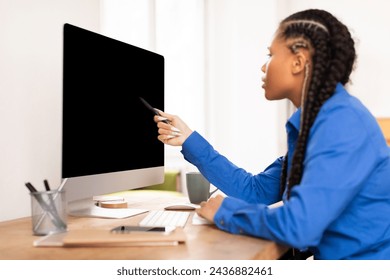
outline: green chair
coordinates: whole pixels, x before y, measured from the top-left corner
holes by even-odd
[[[169,191],[182,192],[181,186],[180,175],[180,171],[178,170],[167,170],[165,171],[164,182],[161,184],[153,185],[139,189],[142,190],[154,190]]]

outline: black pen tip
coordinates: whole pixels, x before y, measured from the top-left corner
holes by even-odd
[[[50,191],[50,187],[48,182],[49,181],[45,179],[44,182],[44,184],[46,191]]]
[[[37,192],[37,191],[30,182],[26,182],[28,183],[25,183],[26,187],[28,188],[31,193],[36,192]]]

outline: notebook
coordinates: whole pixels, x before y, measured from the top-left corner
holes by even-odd
[[[186,239],[185,234],[181,228],[177,228],[173,231],[168,233],[162,232],[140,232],[118,233],[113,233],[109,230],[97,229],[83,229],[73,230],[63,233],[51,234],[40,238],[34,241],[33,245],[37,247],[95,247],[136,246],[173,246],[185,243]]]

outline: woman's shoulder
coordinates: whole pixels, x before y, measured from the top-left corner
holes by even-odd
[[[321,134],[326,134],[326,137],[332,138],[339,137],[344,138],[348,136],[351,137],[357,141],[357,139],[368,141],[373,144],[382,146],[384,140],[379,126],[376,119],[366,106],[357,98],[349,93],[343,86],[338,85],[334,95],[324,104],[319,113],[313,126],[313,132],[316,131]]]
[[[375,117],[373,115],[365,105],[356,97],[352,95],[340,84],[338,84],[335,91],[334,95],[325,102],[321,109],[319,113],[319,118],[328,118],[332,116],[338,118],[338,121],[343,122],[343,120],[348,121],[355,121],[361,124],[366,123],[371,124],[376,123]]]

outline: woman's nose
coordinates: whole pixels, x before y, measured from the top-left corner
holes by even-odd
[[[266,63],[261,67],[261,70],[264,74],[266,71]]]

